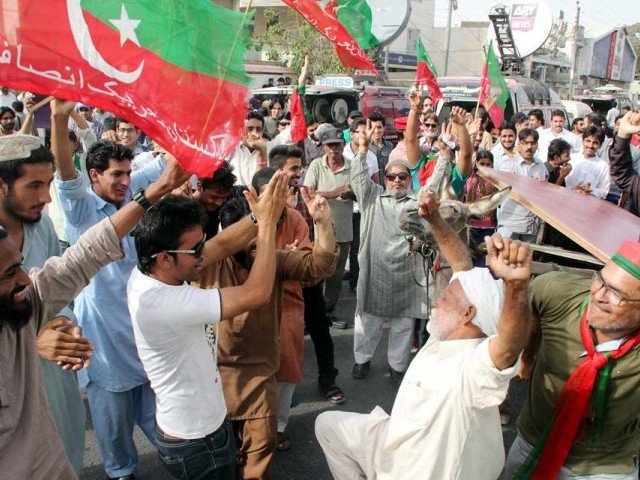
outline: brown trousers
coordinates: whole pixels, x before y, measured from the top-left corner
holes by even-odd
[[[232,426],[236,437],[237,447],[237,463],[236,480],[267,480],[271,477],[269,472],[277,443],[277,415],[269,417],[243,420],[232,420]]]

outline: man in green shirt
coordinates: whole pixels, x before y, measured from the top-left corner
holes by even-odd
[[[518,421],[518,435],[510,450],[503,479],[551,478],[564,479],[605,479],[629,480],[638,478],[638,453],[640,445],[640,311],[640,242],[624,242],[616,255],[598,272],[591,276],[560,272],[553,272],[537,277],[530,286],[533,311],[538,320],[536,329],[538,344],[531,347],[529,353],[538,351],[531,378],[529,395]]]

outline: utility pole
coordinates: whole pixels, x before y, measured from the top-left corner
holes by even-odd
[[[579,0],[576,0],[576,15],[574,25],[574,36],[573,43],[571,64],[569,92],[569,99],[573,100],[575,85],[575,71],[577,67],[578,45],[579,40],[580,18],[580,4]]]
[[[450,48],[451,32],[452,14],[453,10],[457,10],[457,0],[449,0],[448,5],[448,14],[446,31],[445,38],[445,54],[444,75],[446,76],[448,73],[448,68]]]

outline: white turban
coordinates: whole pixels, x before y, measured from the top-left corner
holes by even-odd
[[[470,270],[455,272],[450,281],[458,280],[471,304],[475,307],[476,313],[472,321],[485,335],[489,336],[498,334],[498,322],[501,314],[504,301],[504,285],[501,279],[497,280],[493,278],[490,272],[487,268],[474,268]]]

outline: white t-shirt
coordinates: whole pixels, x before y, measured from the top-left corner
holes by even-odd
[[[605,199],[609,193],[611,180],[610,177],[609,164],[597,156],[592,158],[585,158],[583,154],[579,153],[571,156],[570,162],[572,166],[572,170],[565,180],[566,187],[573,190],[578,184],[583,184],[590,183],[592,191],[591,195],[601,199]]]
[[[171,286],[144,274],[135,267],[128,282],[127,296],[138,353],[156,396],[156,420],[159,427],[167,434],[184,439],[198,439],[211,434],[221,426],[227,413],[220,376],[215,356],[216,351],[214,325],[221,319],[221,304],[220,293],[218,289],[205,290],[187,285]]]

